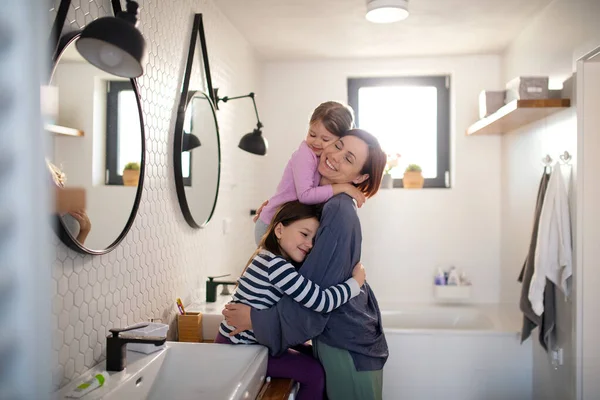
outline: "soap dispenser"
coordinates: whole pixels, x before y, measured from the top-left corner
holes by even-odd
[[[437,286],[441,286],[446,284],[446,280],[445,275],[442,269],[440,268],[438,268],[437,272],[434,279],[434,284]]]
[[[458,271],[454,268],[449,272],[447,284],[452,286],[456,286],[460,285],[460,277]]]

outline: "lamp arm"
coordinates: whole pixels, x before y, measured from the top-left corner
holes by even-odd
[[[252,92],[250,94],[232,97],[228,97],[218,98],[217,96],[217,102],[220,101],[226,102],[230,100],[240,99],[242,98],[246,98],[248,97],[252,99],[255,112],[257,119],[257,128],[259,129],[263,127],[262,122],[261,124],[260,120],[255,100],[255,94],[256,93]]]
[[[263,127],[263,126],[260,120],[256,104],[255,99],[254,93],[253,92],[248,96],[250,96],[253,102],[255,112],[257,119],[257,128],[259,129]]]

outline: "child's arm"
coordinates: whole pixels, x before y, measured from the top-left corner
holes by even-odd
[[[319,186],[314,184],[314,177],[317,171],[319,160],[304,141],[300,147],[293,155],[290,161],[294,182],[297,197],[300,202],[304,204],[317,204],[325,202],[334,195],[332,185]]]
[[[280,289],[287,295],[297,302],[305,307],[317,312],[324,313],[328,313],[341,306],[360,293],[360,287],[364,282],[365,275],[364,269],[360,263],[354,268],[353,277],[342,283],[323,290],[316,284],[297,273],[293,265],[282,259],[281,259],[269,269],[269,279],[271,283]]]
[[[332,184],[333,191],[333,195],[336,195],[340,193],[345,193],[356,200],[357,204],[359,208],[363,205],[366,200],[366,196],[357,188],[353,185],[348,183],[341,184]]]

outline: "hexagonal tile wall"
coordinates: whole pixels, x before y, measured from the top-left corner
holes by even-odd
[[[253,249],[252,222],[248,215],[248,210],[263,202],[259,195],[260,186],[256,182],[262,163],[261,159],[243,152],[236,147],[240,135],[254,125],[253,109],[242,104],[233,104],[218,112],[222,152],[221,158],[222,168],[219,199],[212,222],[205,229],[195,230],[188,227],[180,211],[174,186],[171,156],[173,119],[184,67],[194,13],[203,13],[214,86],[223,88],[223,93],[246,93],[257,89],[260,64],[253,50],[210,0],[140,0],[139,27],[147,41],[148,57],[144,75],[138,81],[142,97],[147,150],[147,166],[141,203],[134,224],[123,242],[111,253],[99,256],[83,255],[70,250],[54,237],[56,254],[52,269],[52,299],[50,303],[54,333],[52,343],[54,359],[53,382],[55,389],[63,386],[89,368],[103,361],[105,354],[105,338],[109,328],[124,326],[155,318],[171,323],[175,315],[174,299],[181,297],[186,303],[200,296],[207,274],[226,273],[239,274]],[[63,32],[80,29],[96,18],[113,14],[110,0],[73,0]],[[231,218],[232,232],[225,236],[221,230],[221,220]],[[60,0],[56,0],[49,14],[53,19]],[[169,337],[173,340],[175,332],[169,331]]]

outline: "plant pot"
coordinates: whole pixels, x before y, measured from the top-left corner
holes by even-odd
[[[407,189],[418,189],[423,187],[424,183],[424,179],[421,172],[409,171],[411,172],[405,172],[403,176],[403,187]]]
[[[381,185],[379,186],[383,189],[389,189],[393,188],[393,179],[391,175],[392,174],[384,174],[382,178]]]
[[[124,170],[123,173],[123,185],[126,186],[137,186],[139,182],[140,171],[138,170]]]

